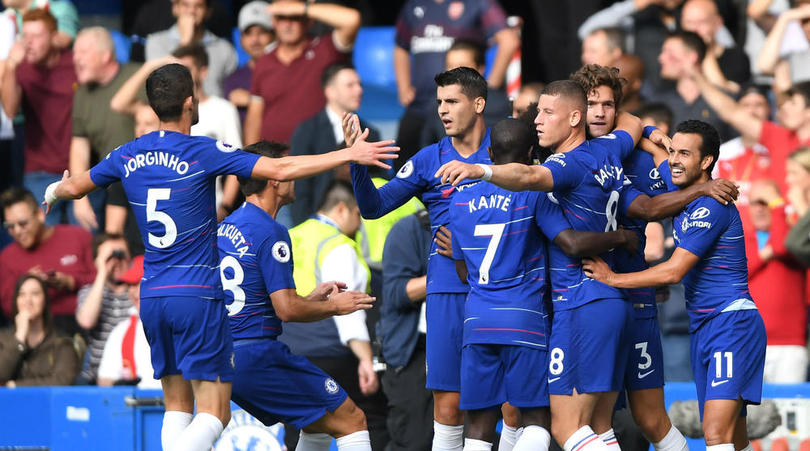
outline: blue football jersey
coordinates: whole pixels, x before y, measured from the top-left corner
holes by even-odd
[[[667,187],[659,172],[665,168],[656,168],[652,155],[644,151],[638,149],[624,159],[622,163],[627,178],[631,181],[633,189],[627,189],[622,193],[620,201],[620,224],[623,228],[634,231],[639,239],[638,251],[634,255],[622,250],[615,251],[616,265],[616,271],[624,273],[643,271],[648,268],[645,257],[647,220],[630,218],[626,215],[630,205],[640,192],[651,197],[667,192]],[[634,315],[638,318],[651,318],[657,316],[657,309],[655,299],[655,288],[651,287],[624,290],[625,294],[634,305]]]
[[[454,193],[462,191],[478,180],[465,179],[455,187],[448,184],[442,184],[435,174],[443,164],[456,160],[474,164],[478,163],[491,164],[488,153],[490,142],[489,128],[478,150],[466,159],[461,156],[452,145],[451,138],[445,137],[437,143],[422,149],[400,168],[394,179],[379,188],[375,188],[368,174],[366,167],[353,164],[351,168],[354,190],[363,216],[369,218],[379,217],[402,205],[414,196],[419,196],[429,213],[432,231],[434,235],[440,226],[449,224],[448,208]],[[427,275],[427,293],[467,293],[468,287],[457,279],[453,259],[438,255],[435,242],[431,244]]]
[[[178,132],[156,131],[143,136],[116,149],[90,170],[90,177],[97,186],[104,187],[116,181],[121,181],[138,224],[145,248],[141,297],[192,296],[221,299],[222,295],[218,266],[216,239],[215,177],[222,174],[234,174],[248,178],[260,157],[206,137],[192,137]]]
[[[534,191],[512,192],[486,182],[479,182],[456,194],[450,207],[450,216],[454,258],[464,260],[468,269],[468,281],[470,288],[465,307],[464,343],[489,343],[545,347],[548,331],[546,323],[548,314],[543,302],[547,287],[547,243],[570,226],[558,206],[549,201],[544,193]]]
[[[265,211],[249,202],[245,202],[219,225],[217,233],[218,237],[217,243],[220,257],[220,274],[233,338],[237,339],[266,337],[275,338],[282,333],[282,323],[275,313],[270,297],[273,292],[284,289],[295,289],[293,277],[293,262],[289,234],[285,227],[278,223]]]
[[[690,332],[694,331],[706,320],[725,310],[735,310],[751,308],[753,303],[748,288],[748,275],[742,223],[737,209],[734,204],[723,205],[710,197],[703,196],[692,202],[674,219],[673,230],[676,246],[692,253],[700,258],[699,262],[687,273],[683,280],[687,309],[690,319]]]
[[[618,226],[620,195],[629,183],[625,176],[621,162],[634,148],[632,137],[624,131],[617,132],[587,141],[569,152],[553,154],[542,164],[551,171],[554,183],[553,198],[560,206],[574,230],[603,232],[616,230]],[[552,301],[555,310],[574,308],[597,299],[624,298],[622,291],[585,276],[578,259],[571,259],[552,247],[551,254]],[[600,255],[615,270],[614,251]]]

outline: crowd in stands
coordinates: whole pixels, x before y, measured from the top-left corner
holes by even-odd
[[[119,62],[111,32],[100,26],[81,27],[77,8],[68,0],[3,0],[6,9],[0,15],[0,188],[4,231],[0,235],[0,326],[0,382],[6,386],[88,384],[154,386],[147,344],[136,313],[144,247],[121,184],[71,202],[61,202],[47,216],[39,205],[48,184],[61,179],[64,170],[80,174],[123,143],[158,129],[158,119],[146,102],[144,82],[153,69],[174,61],[190,68],[199,105],[199,121],[190,131],[238,147],[264,140],[288,143],[291,155],[319,154],[339,148],[343,142],[342,115],[361,109],[364,84],[351,62],[353,45],[363,20],[360,10],[338,3],[285,0],[240,2],[237,41],[225,38],[213,12],[223,7],[217,0],[146,1],[133,20],[133,46],[130,63]],[[724,141],[714,175],[735,181],[741,188],[737,204],[744,222],[751,292],[764,318],[768,337],[765,378],[768,383],[806,382],[810,247],[810,0],[624,0],[601,2],[599,10],[570,24],[562,67],[574,52],[583,63],[618,67],[625,80],[623,108],[666,131],[685,119],[697,118],[715,125]],[[393,450],[428,446],[433,405],[424,385],[424,297],[430,225],[417,199],[382,219],[362,220],[351,186],[347,167],[295,183],[295,202],[281,210],[277,220],[291,229],[298,291],[314,287],[313,273],[377,295],[376,309],[314,323],[285,326],[281,340],[334,376],[366,413],[375,450],[390,441]],[[395,171],[422,147],[443,138],[444,128],[436,113],[434,74],[462,65],[485,74],[490,87],[485,113],[487,125],[532,109],[546,80],[523,78],[520,88],[507,94],[507,68],[523,42],[523,60],[537,58],[533,46],[548,48],[548,42],[529,42],[507,24],[510,2],[410,0],[401,3],[392,52],[398,102],[405,108],[396,136],[401,150]],[[668,380],[689,380],[688,325],[681,286],[659,288],[658,297]],[[673,251],[670,220],[648,227],[647,258],[659,262]],[[241,204],[238,181],[231,175],[218,181],[217,206],[220,220]],[[360,118],[372,142],[381,138],[371,118]],[[392,173],[373,173],[375,185],[383,185]],[[247,53],[247,61],[238,67],[237,47]],[[339,237],[324,229],[326,223],[340,229]],[[486,49],[493,48],[492,64],[485,65]],[[556,52],[545,52],[546,63]]]

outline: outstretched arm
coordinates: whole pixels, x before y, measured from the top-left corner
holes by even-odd
[[[699,260],[698,256],[681,248],[676,248],[669,260],[640,272],[628,273],[614,273],[604,261],[598,257],[583,259],[583,269],[588,276],[616,288],[642,288],[679,283],[688,272]]]
[[[611,250],[620,247],[625,248],[628,252],[635,253],[639,244],[639,240],[637,234],[630,230],[624,229],[608,232],[602,232],[578,231],[571,229],[565,229],[556,236],[553,242],[562,249],[565,254],[572,257],[581,257],[594,256]]]
[[[518,163],[512,163],[500,165],[484,165],[464,163],[459,161],[452,161],[444,164],[436,173],[434,177],[441,178],[442,183],[449,183],[455,186],[465,179],[483,179],[502,188],[513,191],[520,191],[531,190],[548,192],[553,190],[554,185],[552,173],[548,168],[540,165],[526,165]],[[492,176],[487,177],[487,167]]]
[[[69,171],[65,170],[61,181],[52,183],[47,187],[42,205],[47,205],[46,214],[50,211],[51,206],[60,199],[77,199],[82,197],[97,188],[90,176],[90,171],[86,171],[76,176],[70,176]]]
[[[339,291],[346,286],[335,282],[328,282],[320,285],[306,298],[299,296],[293,288],[274,291],[270,296],[274,309],[281,320],[287,322],[313,322],[337,315],[344,315],[359,310],[366,310],[371,308],[375,299],[367,294],[356,291]]]
[[[700,90],[702,96],[723,121],[728,123],[743,135],[759,141],[762,127],[762,121],[756,118],[738,105],[733,98],[715,86],[707,80],[699,73],[695,72],[692,75]]]
[[[795,20],[801,21],[810,17],[810,5],[805,4],[801,6],[784,12],[780,15],[769,33],[757,59],[757,66],[759,70],[765,74],[773,74],[777,64],[780,59],[780,48],[789,23]]]
[[[710,196],[719,202],[725,205],[736,200],[738,195],[737,186],[731,181],[724,179],[718,179],[694,185],[682,190],[678,190],[651,197],[643,194],[638,196],[631,204],[628,209],[628,216],[632,218],[640,218],[649,222],[675,216],[691,202],[702,196]]]

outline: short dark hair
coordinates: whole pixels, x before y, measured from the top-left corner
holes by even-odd
[[[189,69],[180,64],[172,63],[161,67],[152,72],[146,80],[146,90],[149,103],[161,122],[174,121],[181,117],[185,99],[192,96],[194,89],[193,82]]]
[[[602,31],[605,35],[608,46],[611,49],[615,48],[619,48],[624,54],[625,50],[625,46],[626,36],[624,30],[618,27],[608,27],[604,28],[600,28],[593,31],[591,34],[592,35]]]
[[[700,149],[701,160],[707,156],[712,156],[713,160],[710,166],[706,171],[709,174],[711,174],[719,157],[720,139],[718,131],[711,125],[705,122],[697,120],[687,120],[678,124],[675,133],[697,134],[701,136],[701,142]]]
[[[491,149],[491,155],[494,164],[502,164],[514,162],[528,164],[529,156],[529,152],[537,142],[537,137],[536,133],[529,123],[523,120],[512,118],[508,118],[500,121],[493,126],[490,133]]]
[[[619,75],[619,69],[615,67],[608,67],[595,64],[589,64],[582,67],[570,76],[570,80],[578,82],[587,95],[601,86],[606,86],[611,89],[617,110],[622,103],[623,97],[622,87],[626,84],[626,80]]]
[[[209,63],[209,57],[205,48],[199,44],[190,44],[179,47],[172,52],[172,56],[179,59],[188,57],[192,59],[193,63],[197,68],[208,67]]]
[[[531,159],[537,163],[542,163],[553,153],[552,150],[539,144],[539,140],[536,133],[536,125],[534,122],[536,118],[538,110],[538,102],[534,102],[528,105],[527,110],[521,113],[517,119],[524,122],[532,129],[534,150]]]
[[[480,97],[487,99],[487,82],[479,72],[473,68],[459,67],[438,74],[433,78],[438,87],[443,87],[451,85],[459,85],[463,94],[465,94],[468,98],[473,99]]]
[[[803,97],[805,102],[805,108],[810,108],[810,81],[805,81],[803,82],[794,84],[792,87],[787,90],[786,94],[790,96],[797,95],[797,94]]]
[[[15,204],[23,202],[28,204],[34,212],[40,207],[34,195],[28,190],[22,187],[11,187],[4,191],[0,196],[0,207],[5,210]]]
[[[673,113],[669,106],[663,103],[650,103],[645,105],[636,112],[636,115],[640,118],[649,117],[657,122],[661,122],[667,124],[668,128],[672,129]]]
[[[50,297],[48,287],[40,277],[32,274],[25,274],[18,279],[15,285],[12,308],[12,318],[15,318],[19,312],[18,303],[18,299],[22,285],[29,280],[34,280],[39,283],[44,294],[44,303],[42,315],[44,328],[47,335],[52,329],[51,297]]]
[[[707,46],[701,37],[694,32],[682,30],[676,30],[668,34],[667,39],[675,38],[681,40],[684,46],[698,54],[698,62],[702,62],[707,52]]]
[[[768,96],[769,90],[767,86],[754,83],[749,83],[742,86],[738,95],[737,96],[737,100],[739,100],[746,96],[750,94],[756,94],[761,96],[765,98],[770,105],[770,100]]]
[[[340,71],[345,70],[356,70],[352,64],[345,62],[340,62],[329,65],[325,68],[322,74],[321,79],[321,86],[324,88],[331,83]]]
[[[345,204],[350,208],[357,206],[357,202],[351,184],[341,180],[333,180],[325,192],[324,198],[318,207],[317,212],[328,212],[341,203]]]
[[[463,39],[456,39],[447,52],[458,50],[467,51],[472,52],[474,62],[476,66],[474,69],[485,65],[485,49],[481,44],[475,41]]]
[[[558,80],[550,83],[541,91],[541,95],[547,95],[555,97],[562,97],[574,103],[575,109],[579,109],[583,115],[583,119],[582,123],[584,124],[584,118],[587,113],[587,97],[586,93],[582,87],[578,82],[571,80]]]
[[[270,158],[280,158],[286,156],[289,151],[289,145],[280,142],[270,141],[259,141],[242,149],[247,152]],[[266,188],[268,180],[264,179],[248,177],[238,177],[241,192],[246,197],[250,195],[260,193]]]

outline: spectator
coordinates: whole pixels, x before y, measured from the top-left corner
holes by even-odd
[[[72,340],[62,336],[54,329],[50,309],[50,299],[45,283],[35,275],[23,275],[17,282],[13,295],[13,307],[14,327],[0,335],[0,382],[10,389],[19,386],[71,385],[79,371],[80,361]]]
[[[645,126],[652,125],[657,127],[669,136],[673,121],[673,115],[671,109],[666,105],[662,103],[650,103],[645,105],[635,113],[642,121]]]
[[[80,227],[68,225],[49,226],[45,224],[45,215],[34,196],[24,188],[14,187],[0,195],[0,205],[3,209],[6,228],[15,241],[0,252],[0,305],[7,318],[12,318],[14,282],[26,274],[34,274],[45,282],[51,302],[50,309],[55,327],[70,334],[79,331],[75,316],[77,303],[76,295],[80,287],[92,282],[94,277],[91,235]]]
[[[467,67],[477,70],[483,77],[485,69],[485,61],[484,48],[472,41],[457,39],[446,53],[446,63],[445,70],[450,70],[460,67]],[[501,89],[489,88],[487,95],[484,113],[484,120],[487,126],[491,127],[499,121],[509,116],[510,112],[509,101],[505,92]],[[432,113],[428,118],[422,131],[421,148],[431,145],[445,137],[445,126],[437,113],[435,103]]]
[[[319,112],[296,127],[291,140],[291,155],[314,155],[337,149],[339,144],[344,141],[344,133],[342,127],[343,116],[348,112],[356,112],[360,107],[363,91],[360,78],[353,66],[347,63],[336,63],[326,68],[322,73],[321,84],[326,101],[326,107]],[[290,205],[293,225],[300,224],[314,214],[317,207],[321,204],[327,189],[335,177],[335,171],[329,171],[296,182],[296,201]],[[360,125],[363,129],[369,128],[369,141],[379,141],[379,132],[362,120]],[[345,179],[349,179],[347,170]]]
[[[528,111],[530,105],[535,104],[539,101],[540,93],[545,86],[543,83],[537,82],[522,84],[517,96],[513,101],[512,110],[512,117],[517,118]]]
[[[643,86],[644,68],[642,60],[637,56],[630,54],[624,54],[612,65],[618,68],[621,76],[627,81],[622,88],[623,91],[621,108],[626,111],[634,112],[639,110],[642,106],[643,102],[640,94]]]
[[[730,132],[725,122],[712,109],[703,97],[697,84],[691,75],[700,71],[701,64],[706,53],[706,45],[698,35],[692,32],[678,31],[669,35],[665,41],[659,57],[662,78],[676,83],[673,87],[664,89],[656,96],[656,100],[666,104],[672,109],[674,123],[679,123],[685,120],[698,117],[715,127],[723,140],[729,140]]]
[[[289,142],[296,127],[304,120],[314,115],[325,106],[325,99],[320,86],[320,78],[324,69],[330,65],[347,59],[352,48],[362,19],[357,10],[334,4],[311,4],[307,1],[277,0],[270,5],[273,26],[277,36],[276,46],[267,54],[257,60],[251,86],[251,98],[244,124],[244,141],[249,144],[262,140]],[[335,28],[331,34],[320,37],[311,36],[308,30],[314,19]]]
[[[810,36],[810,2],[800,0],[797,7],[780,14],[773,27],[770,31],[760,52],[757,59],[757,67],[763,74],[775,74],[774,87],[776,91],[784,90],[792,84],[810,80]]]
[[[115,148],[133,139],[133,121],[131,116],[110,111],[110,101],[121,86],[138,68],[133,65],[120,66],[116,58],[115,46],[110,33],[102,27],[90,27],[84,29],[78,34],[73,49],[73,59],[79,88],[74,95],[72,118],[73,128],[70,150],[70,171],[74,174],[80,174],[104,157]],[[73,201],[73,211],[78,224],[88,230],[92,231],[103,228],[105,192],[101,190],[84,197]]]
[[[76,312],[76,320],[88,338],[88,353],[83,366],[80,380],[86,384],[95,384],[99,366],[107,339],[114,327],[130,316],[129,312],[133,305],[128,296],[126,285],[120,283],[120,277],[132,266],[128,246],[123,236],[101,234],[95,240],[95,259],[96,277],[92,283],[81,287],[78,293],[78,306]]]
[[[749,60],[743,49],[739,46],[726,46],[716,43],[716,35],[723,25],[723,19],[720,15],[715,0],[688,0],[683,6],[681,18],[681,25],[684,30],[694,32],[702,38],[707,47],[706,56],[703,60],[702,65],[704,74],[713,74],[713,82],[717,85],[729,88],[735,92],[739,90],[740,85],[749,81],[751,77]]]
[[[267,10],[268,2],[260,0],[249,2],[243,6],[239,13],[240,45],[250,58],[246,64],[236,70],[224,80],[223,90],[225,98],[237,107],[242,123],[244,123],[247,107],[250,101],[250,89],[253,71],[257,60],[267,52],[267,48],[275,39],[270,16]]]
[[[105,233],[115,235],[123,235],[126,239],[132,255],[135,256],[144,254],[144,246],[136,220],[134,216],[122,185],[119,181],[107,187],[107,203],[105,209]],[[134,118],[135,126],[134,134],[136,138],[159,129],[159,120],[151,107],[147,105],[142,104],[135,108]]]
[[[768,149],[771,165],[769,177],[777,181],[785,180],[785,166],[787,158],[792,152],[800,147],[810,145],[810,82],[796,84],[784,94],[784,100],[780,103],[778,113],[779,124],[758,117],[735,102],[732,98],[710,83],[698,73],[693,73],[692,76],[696,82],[704,99],[722,119],[735,129],[749,142],[756,142]]]
[[[767,335],[764,381],[771,383],[801,383],[807,380],[808,357],[806,347],[807,321],[807,306],[804,299],[805,271],[794,259],[785,246],[785,240],[789,230],[784,202],[777,183],[770,179],[760,179],[752,183],[750,190],[750,220],[754,233],[746,233],[745,243],[749,277],[749,289],[762,315]]]
[[[495,0],[471,0],[450,2],[431,0],[410,0],[403,7],[397,20],[394,55],[394,61],[399,100],[406,110],[400,122],[397,140],[400,149],[400,158],[394,162],[396,170],[420,149],[420,134],[428,120],[436,116],[435,103],[436,88],[433,79],[436,74],[446,69],[445,54],[456,39],[472,40],[482,45],[497,45],[497,53],[488,80],[489,87],[502,89],[505,79],[506,69],[513,54],[519,48],[520,42],[516,32],[507,27],[505,13]]]
[[[428,257],[432,238],[429,215],[425,209],[403,218],[392,227],[386,241],[383,257],[383,301],[380,307],[380,319],[378,331],[382,344],[382,353],[388,366],[382,378],[383,389],[388,399],[388,428],[391,438],[390,451],[430,449],[432,441],[433,415],[433,401],[431,392],[426,389],[425,346],[425,336],[426,328],[424,302],[426,295],[426,277]]]
[[[36,9],[40,9],[48,11],[54,18],[57,24],[57,31],[54,36],[53,43],[58,48],[67,48],[76,36],[79,26],[79,18],[77,10],[71,1],[67,0],[3,0],[3,5],[7,8],[3,13],[14,21],[17,30],[23,31],[24,16],[26,12]]]
[[[337,381],[366,415],[373,450],[382,450],[388,440],[385,424],[385,398],[379,390],[379,379],[373,367],[373,355],[368,331],[365,321],[365,311],[361,310],[350,314],[309,323],[285,323],[280,340],[289,346],[293,354],[305,356]],[[336,181],[329,189],[315,217],[290,230],[294,268],[293,276],[298,293],[309,293],[322,281],[340,281],[347,285],[347,290],[367,292],[369,287],[370,271],[362,256],[359,245],[352,238],[360,228],[361,217],[351,186],[344,182]],[[298,434],[290,434],[291,438]]]
[[[622,0],[598,12],[587,19],[580,27],[578,31],[579,38],[583,39],[595,29],[609,27],[620,27],[625,30],[630,42],[625,47],[629,53],[635,54],[642,59],[645,69],[645,84],[650,93],[644,92],[645,96],[661,88],[661,69],[657,58],[669,33],[679,28],[678,19],[683,0]],[[714,41],[725,47],[734,47],[734,38],[725,27],[721,27],[718,31]]]
[[[808,211],[810,207],[810,147],[804,147],[790,154],[786,166],[786,178],[788,187],[787,199],[799,219],[790,231],[786,240],[785,244],[789,251],[806,267],[810,267],[810,215]]]
[[[23,20],[23,39],[14,44],[7,60],[0,91],[4,110],[9,117],[15,117],[21,108],[25,116],[25,145],[24,149],[25,165],[24,184],[38,200],[43,197],[46,187],[51,183],[61,179],[63,170],[69,167],[69,159],[72,121],[71,116],[76,78],[71,50],[61,50],[52,44],[56,34],[56,21],[48,11],[36,9],[25,12]],[[49,225],[69,220],[73,223],[71,203],[65,202],[46,219]]]
[[[715,176],[736,182],[739,187],[739,196],[736,203],[745,225],[749,216],[746,210],[749,204],[749,194],[752,182],[764,178],[778,180],[772,172],[772,161],[768,148],[759,143],[747,133],[724,143],[720,147],[720,154],[715,170]],[[768,121],[770,112],[770,106],[767,96],[766,91],[756,86],[750,86],[743,90],[737,105],[751,116],[761,121]],[[783,179],[780,185],[780,192],[786,192]]]
[[[237,68],[237,56],[235,50],[229,41],[218,37],[206,29],[204,23],[210,12],[210,0],[173,0],[172,12],[177,22],[169,29],[149,35],[146,40],[145,49],[145,56],[147,61],[159,59],[169,55],[181,46],[200,45],[204,47],[209,57],[208,74],[204,82],[205,91],[210,95],[217,96],[222,96],[222,87],[224,79]]]
[[[620,57],[624,55],[624,47],[626,38],[622,29],[615,27],[610,28],[600,28],[593,31],[583,39],[581,60],[583,65],[594,64],[614,68]]]
[[[161,388],[160,380],[155,380],[151,359],[149,344],[145,336],[139,316],[140,299],[139,295],[141,279],[143,275],[143,255],[134,258],[130,267],[118,280],[126,285],[129,299],[132,305],[128,312],[130,316],[114,327],[108,336],[98,370],[98,385],[103,386],[117,385],[122,382],[126,384],[137,383],[138,388],[145,389],[157,389]]]

